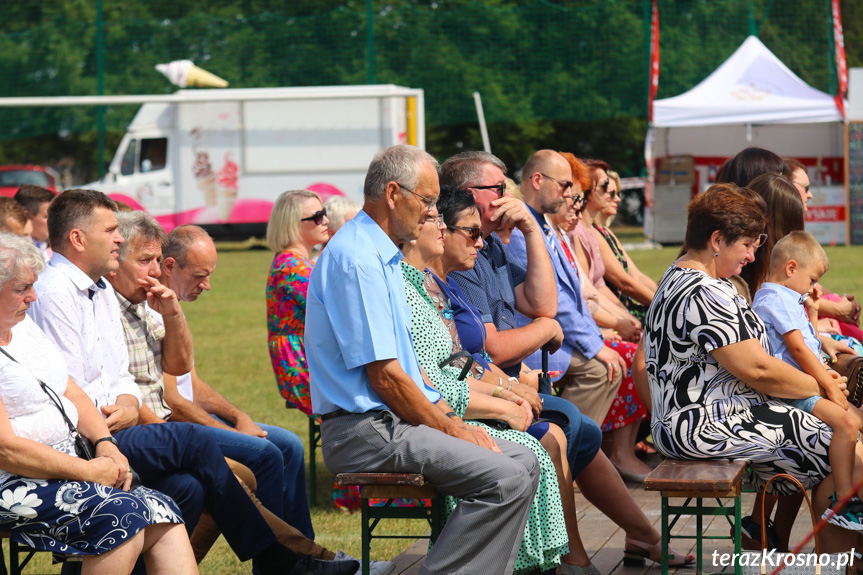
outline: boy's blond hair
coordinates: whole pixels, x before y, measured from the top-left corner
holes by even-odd
[[[806,267],[820,263],[824,265],[825,273],[829,266],[829,260],[822,246],[811,234],[803,231],[793,231],[782,238],[774,245],[770,260],[770,274],[777,272],[793,259],[801,267]]]

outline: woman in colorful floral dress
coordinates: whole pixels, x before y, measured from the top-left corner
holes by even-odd
[[[312,191],[299,190],[282,193],[274,205],[267,228],[267,241],[275,253],[267,284],[267,311],[268,345],[272,366],[280,392],[288,407],[295,408],[308,416],[313,414],[309,390],[309,376],[304,347],[304,330],[307,287],[313,266],[310,256],[315,246],[329,240],[328,219],[319,196]],[[359,500],[356,492],[334,485],[334,501],[344,511],[359,508]]]
[[[294,407],[308,415],[313,414],[309,392],[309,378],[304,349],[304,327],[307,288],[313,265],[309,257],[314,246],[328,240],[327,225],[328,221],[319,196],[313,192],[300,190],[285,192],[279,196],[272,210],[267,230],[267,240],[270,247],[276,251],[267,284],[267,310],[268,344],[272,364],[280,393],[290,407]]]

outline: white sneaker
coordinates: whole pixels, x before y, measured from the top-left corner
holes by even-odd
[[[369,575],[388,575],[394,571],[396,567],[394,563],[387,561],[370,561]],[[338,550],[334,559],[337,561],[354,559],[362,563],[360,559],[355,558],[345,553],[341,550]],[[361,569],[357,571],[356,575],[361,575],[362,571],[362,567],[359,568]]]

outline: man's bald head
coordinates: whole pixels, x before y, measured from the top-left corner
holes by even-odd
[[[572,185],[572,172],[569,162],[555,150],[540,150],[533,154],[525,164],[520,188],[527,204],[541,213],[557,213],[571,195]]]

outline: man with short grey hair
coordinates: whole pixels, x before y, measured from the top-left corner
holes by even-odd
[[[364,208],[335,235],[315,265],[308,288],[305,339],[314,411],[321,414],[322,448],[326,465],[333,472],[377,472],[422,473],[440,492],[461,498],[419,573],[511,573],[538,482],[539,472],[537,458],[524,447],[504,441],[496,442],[478,427],[465,424],[427,382],[416,357],[409,331],[409,318],[399,245],[417,238],[423,225],[436,225],[436,205],[439,189],[436,161],[426,153],[406,144],[385,149],[372,160],[364,185]]]
[[[70,376],[102,411],[112,435],[96,442],[96,455],[103,455],[117,445],[146,485],[172,497],[180,508],[189,531],[194,526],[206,505],[240,560],[256,558],[262,574],[307,573],[307,565],[334,564],[300,556],[282,545],[232,473],[215,442],[202,427],[186,423],[166,423],[158,425],[138,425],[141,392],[129,370],[129,356],[125,345],[120,310],[112,288],[103,278],[120,270],[119,247],[124,243],[114,211],[117,205],[101,192],[89,190],[68,190],[58,196],[48,209],[48,229],[55,254],[34,287],[38,297],[27,312],[64,354]],[[153,297],[154,307],[164,312],[166,325],[184,321],[175,295],[149,277],[144,298]],[[181,348],[166,350],[160,368],[182,374],[191,369],[191,359]],[[129,264],[147,269],[152,263],[137,252],[127,258]],[[348,565],[330,572],[342,574],[356,572],[357,562],[340,562]]]

